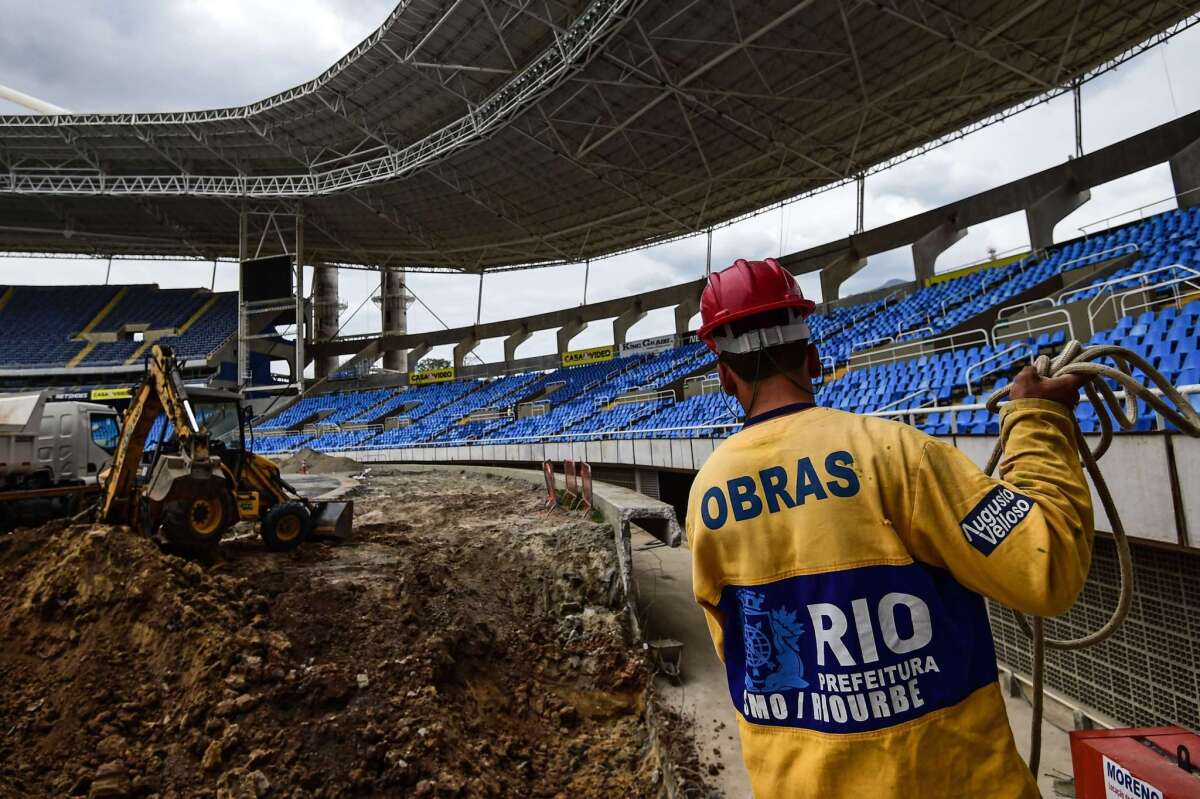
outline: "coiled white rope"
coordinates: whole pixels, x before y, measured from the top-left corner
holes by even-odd
[[[1120,579],[1120,592],[1117,605],[1107,622],[1094,632],[1076,639],[1046,639],[1042,617],[1034,617],[1030,623],[1018,610],[1013,612],[1019,626],[1033,641],[1033,715],[1028,763],[1036,778],[1040,762],[1045,648],[1069,650],[1085,648],[1099,643],[1111,636],[1126,618],[1133,598],[1132,556],[1124,526],[1098,464],[1112,442],[1114,422],[1123,429],[1131,429],[1138,420],[1138,399],[1142,399],[1181,432],[1194,437],[1200,437],[1200,415],[1187,400],[1164,376],[1137,353],[1116,345],[1103,345],[1086,348],[1072,339],[1057,357],[1038,356],[1033,365],[1040,377],[1080,375],[1090,379],[1083,388],[1097,415],[1100,425],[1100,437],[1095,449],[1089,448],[1076,420],[1074,430],[1077,449],[1111,525],[1117,549]],[[1011,384],[994,392],[985,402],[989,412],[997,412],[1001,400],[1010,395]],[[1005,441],[1003,435],[994,449],[985,471],[989,475],[994,472],[1003,453]],[[1115,391],[1103,378],[1110,378],[1125,388],[1124,408]],[[1142,382],[1131,373],[1134,367],[1143,371],[1149,384]],[[1099,361],[1104,358],[1112,359],[1115,367]],[[1161,391],[1161,398],[1153,389]]]

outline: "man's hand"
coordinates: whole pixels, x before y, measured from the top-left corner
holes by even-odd
[[[1041,399],[1053,401],[1073,409],[1078,402],[1080,389],[1092,378],[1081,375],[1064,375],[1052,378],[1040,377],[1033,366],[1026,366],[1013,380],[1010,398],[1014,400],[1023,399]]]

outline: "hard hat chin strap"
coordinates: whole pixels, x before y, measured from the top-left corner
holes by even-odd
[[[811,338],[810,330],[806,322],[793,312],[792,321],[785,325],[753,329],[735,337],[728,326],[720,328],[724,335],[714,333],[713,338],[719,352],[726,352],[736,354],[744,354]]]

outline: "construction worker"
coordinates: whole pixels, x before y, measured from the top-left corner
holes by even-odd
[[[1056,615],[1070,608],[1089,569],[1093,530],[1090,496],[1073,442],[1072,409],[1083,381],[1075,377],[1041,378],[1029,367],[1015,378],[1011,401],[1001,411],[1002,480],[989,478],[956,448],[904,424],[815,406],[811,380],[821,366],[805,320],[813,310],[788,271],[771,260],[737,263],[711,276],[702,296],[700,338],[717,353],[720,386],[746,410],[745,427],[719,446],[696,477],[689,499],[687,530],[693,554],[694,591],[725,667],[751,783],[757,798],[1038,797],[1035,780],[1019,756],[1006,717],[984,596],[1030,614]]]

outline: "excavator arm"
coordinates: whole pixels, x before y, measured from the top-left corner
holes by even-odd
[[[152,347],[144,377],[123,417],[121,432],[112,465],[106,477],[99,518],[103,522],[156,528],[162,526],[169,537],[184,545],[204,544],[210,537],[214,542],[235,519],[231,511],[230,491],[221,472],[219,460],[210,456],[208,433],[195,416],[171,348],[157,344]],[[178,454],[161,455],[155,460],[147,486],[138,487],[137,478],[149,433],[161,413],[174,428],[179,445]]]
[[[186,391],[176,369],[171,349],[163,345],[153,345],[145,375],[123,417],[120,436],[105,489],[99,518],[104,522],[134,524],[137,510],[136,495],[136,479],[145,450],[146,439],[160,413],[165,413],[167,420],[173,424],[182,448],[197,443],[198,425],[187,399]],[[207,444],[205,440],[202,455],[207,456]]]

